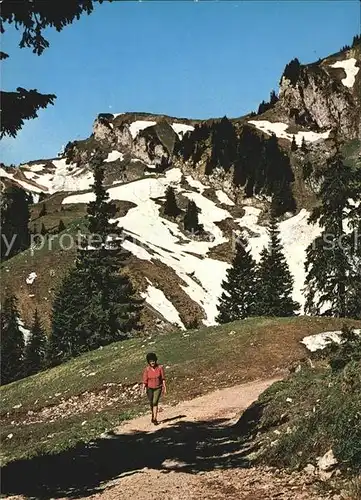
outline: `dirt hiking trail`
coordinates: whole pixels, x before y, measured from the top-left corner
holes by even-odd
[[[268,380],[255,381],[211,392],[211,393],[178,404],[172,407],[166,405],[166,396],[162,398],[159,408],[159,412],[158,419],[160,424],[159,427],[153,425],[150,421],[150,414],[126,422],[113,431],[117,434],[124,434],[142,431],[147,432],[156,432],[162,427],[171,425],[182,420],[190,422],[213,420],[218,418],[230,420],[229,425],[233,419],[238,420],[241,412],[257,399],[260,394],[276,381],[281,378],[273,378]]]
[[[81,498],[91,500],[148,500],[153,497],[159,500],[267,500],[275,499],[290,500],[304,500],[335,499],[335,496],[317,493],[311,479],[303,473],[292,474],[264,467],[251,467],[247,458],[247,448],[240,440],[238,432],[234,426],[243,411],[267,388],[281,377],[264,380],[258,380],[215,391],[203,396],[171,406],[166,406],[166,397],[161,401],[158,427],[151,424],[149,414],[126,422],[89,446],[85,453],[74,457],[68,471],[62,470],[63,479],[50,489],[56,498]],[[13,500],[27,498],[16,496]],[[64,497],[61,492],[66,492]]]

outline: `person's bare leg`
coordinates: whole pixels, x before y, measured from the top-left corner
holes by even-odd
[[[153,421],[156,422],[157,422],[158,409],[158,405],[156,406],[154,406],[153,409]]]

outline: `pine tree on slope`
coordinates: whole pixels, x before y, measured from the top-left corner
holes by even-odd
[[[311,243],[307,249],[305,267],[307,274],[305,283],[306,287],[306,312],[312,314],[323,314],[340,317],[349,316],[348,303],[355,291],[360,275],[356,268],[356,275],[352,269],[352,236],[346,227],[346,217],[352,227],[356,228],[360,219],[357,211],[353,210],[353,200],[360,201],[361,185],[361,170],[352,167],[344,163],[341,153],[338,151],[335,156],[329,159],[324,167],[319,173],[319,178],[323,177],[319,193],[320,205],[313,210],[309,219],[310,223],[319,223],[322,229],[322,234]]]
[[[2,236],[0,240],[0,257],[2,261],[8,259],[29,247],[30,241],[29,221],[30,217],[29,202],[30,197],[23,189],[15,187],[10,187],[3,192],[0,198],[1,205],[0,210],[1,221],[0,224]],[[12,243],[9,249],[3,242]]]
[[[298,148],[295,137],[295,135],[293,135],[291,145],[291,151],[293,151],[293,152],[297,150]]]
[[[23,376],[24,337],[19,328],[19,315],[17,307],[17,301],[15,296],[12,295],[5,298],[3,306],[1,310],[1,354],[1,384],[3,385],[19,379]]]
[[[238,237],[236,244],[236,253],[231,266],[227,271],[226,279],[222,283],[223,292],[217,307],[219,312],[217,319],[218,323],[226,323],[245,318],[254,315],[255,309],[257,287],[256,274],[256,264],[250,252],[247,248],[248,243],[245,237]]]
[[[199,222],[198,215],[198,209],[195,202],[191,200],[189,200],[187,207],[186,213],[184,217],[184,229],[187,231],[196,233],[202,231],[203,227]]]
[[[60,233],[66,229],[66,227],[62,219],[60,219],[58,226],[58,233]]]
[[[295,315],[300,306],[292,299],[293,283],[293,279],[283,252],[276,218],[272,214],[269,227],[270,244],[261,251],[261,258],[257,272],[257,279],[258,285],[256,314],[262,316],[267,316],[286,317]]]
[[[94,169],[94,185],[95,201],[88,203],[89,238],[78,250],[76,266],[70,272],[63,282],[55,298],[53,310],[53,322],[49,350],[49,360],[52,365],[85,352],[124,338],[134,329],[139,327],[139,318],[142,301],[136,299],[133,287],[124,271],[129,255],[121,246],[123,231],[116,223],[109,220],[115,217],[116,207],[114,203],[109,201],[109,195],[103,186],[104,178],[103,156],[97,152],[93,157],[91,163]]]
[[[25,347],[25,372],[27,376],[37,373],[45,368],[45,359],[47,343],[47,337],[41,324],[37,309],[36,308],[34,315],[33,323],[31,329],[29,338]]]
[[[177,217],[180,213],[181,212],[177,204],[176,198],[175,196],[174,189],[170,186],[168,186],[166,192],[166,197],[164,205],[164,214],[167,215],[171,217]]]

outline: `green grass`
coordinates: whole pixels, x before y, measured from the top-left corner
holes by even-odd
[[[160,335],[150,339],[136,338],[116,343],[81,356],[62,365],[14,383],[1,387],[2,458],[4,463],[21,458],[50,453],[73,447],[76,442],[93,440],[103,431],[116,425],[129,416],[143,412],[146,408],[144,400],[138,399],[114,406],[101,412],[86,413],[37,424],[26,424],[28,410],[35,411],[60,403],[61,399],[82,394],[86,391],[96,394],[108,383],[131,385],[140,382],[146,352],[155,351],[166,368],[169,393],[164,402],[172,404],[203,394],[217,388],[230,386],[254,379],[271,377],[297,360],[306,357],[307,353],[300,341],[304,336],[332,329],[340,329],[341,323],[337,319],[299,317],[278,319],[256,318],[220,326],[187,331],[185,335],[177,331],[167,335]],[[11,440],[5,437],[13,433]],[[80,425],[86,419],[86,425]],[[21,408],[13,408],[20,404]]]
[[[325,454],[331,448],[342,467],[357,474],[361,472],[361,361],[352,361],[342,370],[334,372],[325,361],[317,361],[315,367],[303,366],[300,372],[288,379],[275,384],[261,395],[256,405],[264,405],[262,415],[257,425],[259,434],[257,439],[261,446],[258,459],[271,465],[279,467],[304,468],[309,462],[317,466],[317,458]]]

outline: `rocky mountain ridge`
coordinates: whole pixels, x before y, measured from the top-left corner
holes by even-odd
[[[3,190],[14,184],[32,194],[35,202],[45,199],[52,222],[66,216],[70,221],[84,213],[84,206],[91,198],[90,187],[94,180],[88,164],[95,148],[103,151],[106,165],[106,182],[110,196],[120,204],[119,221],[127,235],[125,245],[133,255],[130,270],[140,292],[146,300],[148,307],[145,323],[171,325],[184,329],[201,324],[212,325],[215,321],[217,299],[222,291],[221,283],[232,256],[235,234],[246,231],[253,254],[257,261],[268,238],[265,223],[272,199],[287,195],[280,205],[281,235],[289,265],[295,281],[294,298],[302,303],[305,249],[319,232],[319,228],[307,224],[309,209],[313,206],[318,186],[311,173],[334,151],[336,137],[343,143],[347,161],[358,162],[360,153],[361,46],[359,40],[355,45],[314,64],[301,66],[296,59],[287,66],[281,78],[278,98],[264,112],[234,119],[192,120],[142,113],[100,114],[94,121],[92,134],[88,139],[68,143],[63,153],[53,159],[32,161],[15,168],[0,167],[0,179]],[[62,273],[55,272],[51,281],[42,277],[44,270],[42,263],[25,255],[21,269],[10,261],[6,264],[8,275],[18,275],[13,281],[21,288],[20,307],[26,323],[36,305],[50,315],[53,290]],[[187,234],[181,225],[187,200],[194,200],[199,210],[199,218],[205,229],[204,237]],[[177,219],[171,220],[164,216],[162,209],[166,189],[170,184],[174,188],[181,213]],[[64,266],[64,272],[71,262],[58,250],[56,256],[57,266]],[[36,269],[38,278],[30,288],[26,283],[26,276]],[[266,179],[268,155],[273,158],[272,179]],[[44,257],[48,266],[54,266],[55,252]],[[34,205],[35,221],[48,222],[37,218],[39,211]],[[6,279],[6,286],[12,286],[11,280]]]

